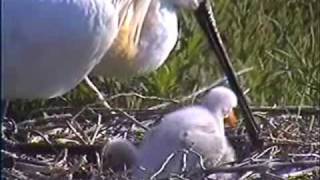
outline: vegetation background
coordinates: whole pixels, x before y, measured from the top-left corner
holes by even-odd
[[[319,105],[320,99],[320,49],[319,45],[320,35],[320,0],[215,0],[214,8],[218,26],[235,68],[238,71],[246,69],[252,69],[240,77],[243,89],[249,88],[248,96],[252,105]],[[202,87],[213,83],[223,75],[211,49],[208,47],[207,40],[196,22],[192,12],[182,12],[180,16],[180,35],[178,43],[166,63],[156,72],[140,77],[133,78],[122,82],[112,79],[95,79],[96,85],[109,97],[119,93],[127,93],[134,92],[146,96],[153,96],[178,99],[197,90]],[[26,118],[30,111],[41,107],[68,106],[79,107],[96,101],[96,95],[85,84],[81,84],[76,89],[62,97],[44,101],[34,101],[30,102],[16,101],[9,107],[9,116],[18,118]],[[135,96],[128,96],[109,103],[114,107],[129,108],[145,108],[160,102],[155,101],[147,101]]]

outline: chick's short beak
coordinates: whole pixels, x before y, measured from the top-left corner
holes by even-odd
[[[238,120],[234,111],[232,110],[228,116],[226,118],[225,116],[224,122],[230,126],[232,128],[236,128],[238,124]]]

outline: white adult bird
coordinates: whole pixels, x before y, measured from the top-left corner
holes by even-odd
[[[25,98],[23,99],[49,98],[60,96],[76,86],[92,69],[100,60],[110,46],[117,34],[120,26],[119,23],[124,17],[128,15],[126,10],[129,6],[132,0],[26,0],[22,1],[18,0],[4,0],[2,3],[2,39],[1,50],[3,70],[2,71],[2,78],[3,98],[8,99]],[[138,4],[143,4],[151,0],[134,1]],[[144,9],[140,9],[142,14],[147,11],[148,5]],[[133,22],[138,23],[143,21],[143,19],[139,19]]]
[[[130,20],[121,28],[119,35],[108,52],[103,58],[100,64],[94,68],[92,75],[100,75],[108,77],[126,78],[141,74],[144,74],[155,70],[161,66],[167,58],[171,50],[173,49],[178,37],[178,24],[177,11],[182,8],[195,10],[196,17],[201,26],[210,40],[210,46],[214,49],[221,66],[225,72],[232,88],[238,95],[241,108],[247,117],[246,124],[250,138],[259,147],[262,141],[258,137],[259,129],[250,112],[246,101],[240,87],[237,82],[226,50],[219,35],[209,0],[152,0],[142,27],[141,33],[134,33],[130,31]],[[100,97],[104,97],[96,90],[95,90]]]
[[[138,153],[137,163],[132,176],[136,179],[163,178],[168,178],[171,173],[181,173],[183,166],[183,153],[178,153],[184,149],[190,149],[200,155],[204,161],[204,166],[207,168],[220,165],[227,162],[234,161],[235,157],[234,150],[229,144],[226,138],[224,128],[224,118],[229,118],[232,126],[234,126],[236,121],[232,110],[237,104],[237,99],[235,95],[230,89],[223,87],[216,87],[209,92],[201,105],[188,107],[176,111],[165,115],[161,123],[148,133],[146,134]],[[190,153],[188,154],[184,168],[191,170],[199,166],[199,159],[197,155]],[[169,158],[174,152],[175,155]]]
[[[176,43],[178,36],[178,19],[177,14],[179,9],[183,8],[185,9],[196,10],[202,0],[152,0],[142,26],[141,33],[139,34],[130,31],[131,27],[130,20],[123,26],[119,33],[119,35],[109,50],[98,65],[94,69],[92,73],[94,75],[101,75],[107,77],[128,78],[136,75],[148,73],[157,69],[162,65],[169,55]]]
[[[23,98],[24,99],[51,98],[62,95],[72,89],[84,79],[97,63],[99,63],[102,57],[110,47],[116,36],[125,18],[134,14],[136,18],[132,18],[132,23],[139,27],[147,10],[151,0],[26,0],[22,1],[18,0],[2,0],[1,48],[2,69],[1,80],[2,84],[1,105],[1,119],[5,112],[6,100]],[[133,4],[138,7],[133,12],[128,13],[129,7]],[[137,33],[137,28],[131,30]]]

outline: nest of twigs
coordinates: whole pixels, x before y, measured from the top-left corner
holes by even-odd
[[[82,108],[61,107],[57,108],[43,109],[33,114],[31,119],[16,123],[9,119],[3,123],[3,136],[6,140],[2,151],[3,163],[2,175],[9,179],[112,179],[130,179],[130,171],[117,173],[102,168],[100,155],[102,147],[113,137],[125,137],[137,146],[143,137],[143,126],[151,127],[166,113],[174,110],[177,106],[167,106],[154,110],[129,110],[107,109],[98,105],[89,105]],[[254,115],[258,121],[261,130],[260,135],[264,142],[263,148],[258,150],[252,147],[241,122],[238,129],[227,129],[227,135],[237,154],[239,160],[228,167],[218,167],[214,169],[203,170],[204,178],[211,173],[224,172],[230,172],[237,173],[239,179],[285,179],[289,177],[295,177],[302,176],[307,179],[318,179],[320,175],[319,171],[320,149],[320,109],[316,107],[251,107]]]

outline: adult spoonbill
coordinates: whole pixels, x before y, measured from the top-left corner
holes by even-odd
[[[127,16],[133,16],[127,11],[133,2],[137,8],[135,12],[137,17],[141,17],[147,11],[150,0],[53,0],[2,0],[2,26],[1,31],[2,39],[1,43],[2,69],[1,79],[2,85],[2,100],[22,98],[24,99],[51,98],[62,95],[77,85],[92,69],[101,59],[116,37],[123,20]],[[134,24],[141,24],[142,18],[133,19]]]
[[[147,73],[156,70],[164,63],[177,41],[178,35],[178,19],[177,14],[179,9],[183,9],[196,10],[202,0],[152,0],[142,26],[141,33],[139,34],[130,31],[131,27],[130,23],[125,23],[120,31],[118,36],[99,64],[94,69],[92,73],[94,75],[101,75],[107,77],[127,78],[136,75]]]
[[[207,23],[208,15],[202,12],[201,4],[209,0],[152,0],[151,12],[147,14],[151,0],[133,0],[137,5],[130,4],[129,0],[26,0],[22,1],[16,0],[2,0],[1,56],[3,69],[1,74],[2,90],[1,99],[25,98],[29,99],[42,98],[52,98],[63,94],[74,87],[90,72],[110,46],[116,36],[119,29],[118,21],[125,22],[120,34],[111,49],[103,60],[107,66],[101,64],[97,67],[107,67],[102,72],[120,76],[135,73],[142,73],[151,71],[159,67],[166,58],[176,42],[177,36],[177,17],[176,12],[179,7],[198,9],[198,19],[204,28],[208,27],[212,29],[217,28]],[[233,73],[231,80],[231,85],[238,93],[240,103],[245,111],[249,112],[241,90],[237,84],[235,87],[235,77]],[[257,139],[257,128],[253,118],[249,116],[248,125],[252,139]],[[215,49],[219,59],[227,59],[225,50],[221,46],[221,42],[219,38],[215,43],[219,47]],[[133,22],[130,17],[126,18],[128,11],[122,8],[134,8]],[[146,15],[149,25],[141,25]],[[207,36],[212,40],[212,34]],[[1,114],[5,113],[2,108]],[[0,105],[4,108],[4,103]],[[111,57],[109,61],[107,57]]]
[[[194,10],[199,23],[206,33],[210,40],[210,44],[213,48],[219,60],[221,66],[224,70],[231,87],[238,96],[240,107],[246,118],[245,122],[251,139],[255,144],[262,144],[258,137],[259,129],[254,119],[245,99],[242,91],[237,81],[234,73],[227,53],[222,42],[216,26],[209,0],[152,0],[142,27],[141,33],[133,33],[130,31],[131,23],[125,23],[120,31],[119,35],[109,50],[103,58],[98,66],[95,67],[92,73],[94,75],[100,75],[108,77],[116,77],[125,78],[154,71],[162,65],[175,45],[178,35],[178,24],[177,11],[182,8]],[[96,90],[95,90],[101,98],[103,96]]]
[[[230,89],[223,87],[216,87],[210,91],[203,101],[202,105],[187,107],[165,115],[161,123],[152,130],[146,134],[138,153],[137,162],[133,174],[134,179],[168,178],[171,173],[181,173],[183,168],[191,168],[188,170],[194,170],[195,166],[199,168],[199,156],[189,152],[186,159],[186,164],[183,166],[183,153],[179,152],[185,149],[192,150],[202,157],[204,161],[204,166],[207,168],[220,165],[227,162],[234,161],[235,157],[234,150],[229,144],[226,138],[224,128],[224,119],[228,117],[231,121],[231,126],[234,126],[236,121],[234,120],[233,109],[237,104],[237,100],[236,96]],[[169,158],[174,152],[175,155]]]

